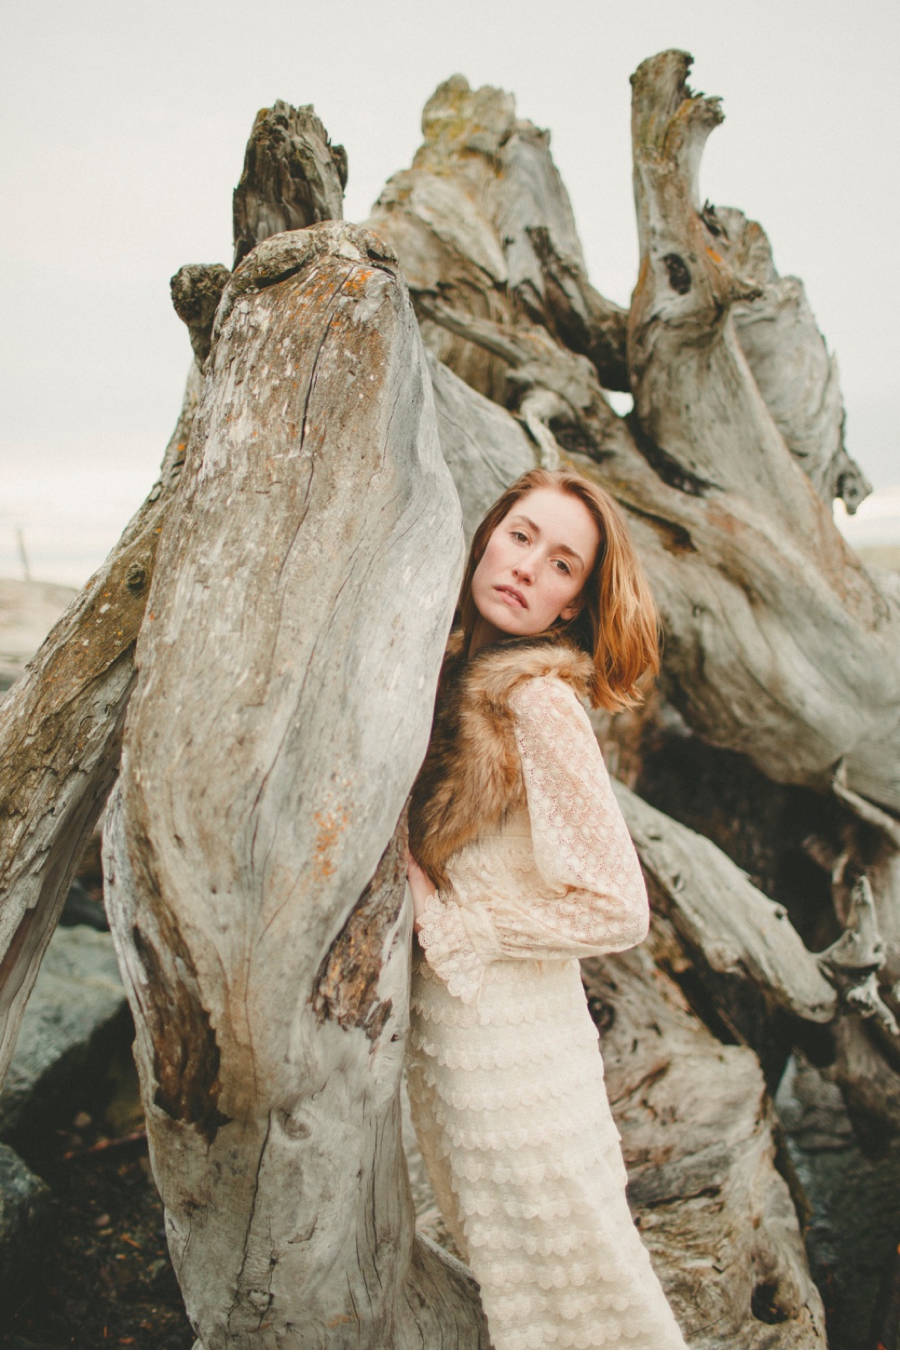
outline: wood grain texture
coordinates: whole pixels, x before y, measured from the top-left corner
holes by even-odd
[[[163,533],[162,556],[137,654],[139,680],[130,708],[120,785],[107,843],[110,918],[130,991],[155,1175],[164,1200],[171,1252],[200,1347],[479,1347],[485,1337],[471,1277],[415,1237],[400,1138],[399,1084],[408,1011],[410,914],[403,904],[404,827],[394,832],[427,742],[434,691],[462,563],[463,540],[456,495],[440,453],[429,375],[412,308],[387,248],[366,231],[332,223],[279,235],[248,255],[226,288],[190,451],[191,477]]]
[[[278,99],[271,108],[263,108],[256,116],[246,150],[242,175],[233,195],[233,230],[236,267],[257,244],[276,234],[305,227],[326,220],[341,220],[343,213],[343,192],[347,179],[347,157],[343,146],[332,144],[326,130],[311,104],[297,107]]]
[[[0,1043],[0,1082],[12,1056],[23,1011],[65,900],[72,874],[114,782],[118,767],[123,721],[133,683],[133,655],[156,562],[161,525],[178,488],[201,383],[199,371],[192,361],[181,413],[164,457],[160,477],[105,563],[76,597],[0,705]]]
[[[774,1003],[807,1021],[828,1024],[837,1012],[838,995],[792,925],[785,908],[769,900],[752,885],[744,873],[711,841],[659,812],[618,781],[613,781],[615,793],[654,894],[654,901],[670,919],[682,943],[694,960],[708,965],[711,971],[753,984]]]
[[[717,100],[694,99],[685,85],[689,57],[665,52],[643,64],[634,77],[634,155],[642,265],[627,325],[627,359],[636,412],[624,421],[608,405],[599,376],[604,364],[588,339],[592,313],[605,309],[587,282],[570,206],[543,134],[516,116],[510,95],[455,79],[439,87],[425,111],[423,144],[409,169],[389,180],[371,219],[397,250],[413,292],[427,346],[472,388],[520,417],[545,465],[568,455],[616,496],[628,515],[664,616],[666,690],[691,727],[712,741],[745,754],[772,779],[828,790],[837,763],[843,764],[849,788],[897,812],[900,808],[900,613],[892,593],[870,576],[843,540],[821,495],[845,484],[852,505],[864,490],[842,451],[842,410],[834,365],[796,286],[774,274],[762,233],[722,212],[736,239],[724,243],[723,224],[697,200],[696,177],[704,140],[722,117]],[[624,330],[608,308],[607,335]],[[747,338],[749,356],[742,351],[732,312]]]
[[[643,1237],[690,1348],[827,1348],[822,1301],[810,1276],[789,1186],[775,1165],[778,1150],[775,1120],[758,1063],[749,1048],[719,1043],[688,1007],[680,990],[664,970],[673,941],[666,922],[656,918],[648,943],[629,953],[583,963],[588,1000],[601,1031],[608,1092],[629,1173],[629,1199]]]

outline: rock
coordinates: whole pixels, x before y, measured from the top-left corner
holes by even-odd
[[[9,1146],[0,1144],[0,1317],[3,1313],[4,1296],[16,1291],[43,1245],[50,1221],[50,1192],[45,1183],[31,1171]]]
[[[81,880],[76,877],[70,886],[58,924],[63,927],[72,927],[83,925],[99,931],[109,931],[109,926],[103,903],[91,897]]]
[[[64,1103],[90,1074],[91,1064],[120,1033],[125,1014],[126,1001],[110,936],[82,925],[58,930],[49,945],[31,997],[26,1008],[16,1048],[0,1097],[0,1139],[16,1139],[40,1126]]]
[[[29,660],[40,646],[47,634],[77,594],[76,589],[57,584],[0,578],[0,692],[5,691],[20,674]]]

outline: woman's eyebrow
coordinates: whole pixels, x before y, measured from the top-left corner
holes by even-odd
[[[584,568],[584,562],[581,556],[567,545],[561,543],[552,547],[551,553],[562,553],[575,560]],[[540,527],[534,521],[523,514],[517,514],[510,520],[524,522],[538,536],[542,535]]]

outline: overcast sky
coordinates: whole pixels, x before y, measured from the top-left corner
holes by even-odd
[[[35,575],[79,584],[101,559],[150,485],[177,412],[190,353],[186,332],[169,304],[168,279],[184,262],[231,262],[231,198],[255,111],[277,99],[311,104],[350,156],[346,218],[363,219],[388,176],[408,164],[420,140],[420,110],[436,84],[455,72],[514,91],[521,115],[551,129],[554,154],[570,193],[593,280],[609,297],[626,304],[635,279],[637,258],[630,171],[628,75],[645,56],[674,45],[694,53],[693,87],[722,96],[726,120],[707,143],[700,191],[717,204],[738,206],[765,225],[781,272],[802,276],[823,332],[839,358],[848,413],[848,446],[877,486],[900,482],[900,268],[897,263],[900,6],[896,0],[624,0],[433,0],[201,1],[51,0],[40,5],[6,3],[2,12],[2,175],[5,208],[0,219],[2,414],[0,418],[0,575],[18,575],[14,528],[21,525]]]

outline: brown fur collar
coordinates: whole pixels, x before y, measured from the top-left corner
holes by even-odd
[[[585,695],[592,668],[591,657],[558,637],[504,640],[483,649],[469,662],[464,657],[460,630],[451,635],[442,669],[429,749],[412,791],[409,814],[409,845],[414,858],[439,887],[448,885],[445,864],[452,854],[482,831],[499,823],[510,809],[524,801],[524,789],[509,700],[515,686],[533,677],[554,676],[566,681],[581,696]]]

